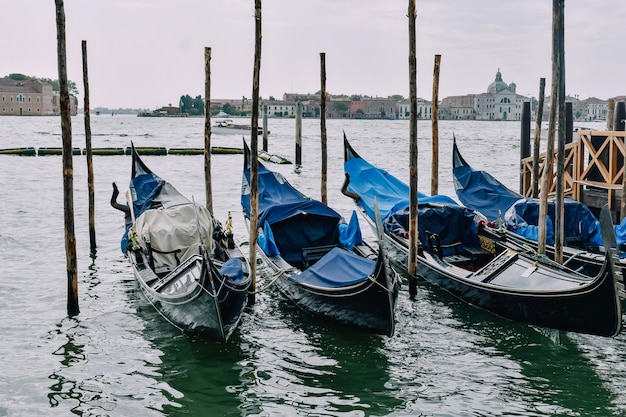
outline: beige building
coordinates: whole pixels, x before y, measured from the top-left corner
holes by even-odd
[[[0,79],[0,115],[27,116],[35,116],[60,115],[60,97],[58,93],[54,92],[51,85],[37,80],[14,80],[6,77]],[[77,115],[77,109],[75,98],[70,96],[71,115]]]

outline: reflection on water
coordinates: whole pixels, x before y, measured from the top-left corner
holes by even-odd
[[[0,258],[4,270],[0,280],[0,326],[4,335],[0,350],[0,415],[102,415],[121,416],[206,415],[327,415],[331,416],[430,415],[512,415],[535,416],[564,415],[623,415],[626,410],[626,336],[610,339],[564,333],[556,334],[499,318],[465,304],[421,281],[415,302],[408,299],[405,286],[398,300],[396,334],[390,338],[365,334],[309,316],[281,298],[273,289],[258,295],[256,304],[246,310],[239,329],[226,345],[186,337],[159,316],[143,297],[119,248],[124,218],[109,206],[111,182],[116,181],[122,191],[128,183],[131,158],[124,156],[94,157],[97,251],[92,257],[89,249],[86,168],[83,158],[74,158],[75,218],[79,277],[80,315],[67,318],[61,159],[53,156],[24,158],[0,155],[0,186],[7,191],[1,203],[3,225],[0,229]],[[343,130],[362,155],[401,178],[408,179],[408,121],[328,120],[328,203],[347,218],[353,209],[351,200],[341,195]],[[516,123],[441,122],[440,127],[440,192],[452,195],[450,150],[454,131],[469,163],[486,168],[513,189],[518,185],[519,127]],[[127,147],[131,140],[138,146],[201,147],[203,143],[203,119],[173,119],[116,117],[92,117],[93,147]],[[214,213],[223,220],[232,211],[237,242],[247,241],[239,202],[242,156],[213,156]],[[6,118],[0,131],[2,147],[35,146],[60,146],[60,124],[56,118]],[[320,196],[319,120],[303,121],[303,164],[295,173],[292,165],[271,166],[307,195]],[[200,201],[204,196],[203,156],[146,157],[157,173],[175,183],[181,192]],[[294,159],[294,120],[270,120],[270,151]],[[420,188],[430,188],[430,124],[420,122]],[[216,146],[240,146],[240,138],[213,136]],[[80,119],[74,123],[76,147],[83,141]],[[259,265],[259,286],[263,286],[264,265]],[[364,227],[364,235],[372,240],[373,234]]]

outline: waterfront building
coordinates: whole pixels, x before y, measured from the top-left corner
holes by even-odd
[[[422,120],[430,120],[432,117],[432,102],[419,97],[416,99],[417,103],[417,119]],[[402,99],[396,103],[396,119],[410,119],[410,99]]]
[[[0,78],[0,115],[27,116],[37,116],[60,115],[60,98],[59,93],[54,91],[51,85],[36,79],[24,80],[14,80],[8,77]],[[76,100],[74,96],[70,96],[70,109],[72,115],[76,115],[77,111]]]

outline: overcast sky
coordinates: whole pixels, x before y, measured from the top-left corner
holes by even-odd
[[[255,39],[254,0],[65,0],[68,78],[78,84],[80,103],[84,99],[81,40],[87,41],[90,96],[91,106],[140,108],[151,109],[170,104],[177,105],[180,95],[204,96],[205,71],[204,48],[211,47],[211,95],[213,99],[251,97]],[[262,44],[260,96],[281,99],[284,92],[314,93],[320,90],[320,52],[326,52],[327,91],[331,94],[357,94],[380,96],[400,94],[408,98],[408,0],[265,0],[262,5]],[[499,68],[506,83],[517,83],[517,93],[538,96],[540,78],[545,77],[549,93],[551,84],[552,0],[417,0],[418,97],[432,98],[432,73],[435,54],[442,54],[439,97],[485,92]],[[566,0],[565,8],[566,94],[605,99],[626,93],[626,50],[625,46],[626,4],[624,0]],[[13,73],[58,79],[55,5],[53,0],[0,0],[0,77]]]

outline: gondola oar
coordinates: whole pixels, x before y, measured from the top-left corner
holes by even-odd
[[[599,216],[601,232],[605,250],[608,257],[608,265],[612,271],[612,275],[616,276],[616,286],[617,292],[622,299],[626,298],[624,283],[624,279],[621,270],[617,265],[615,260],[619,258],[617,252],[618,248],[615,235],[612,218],[607,203],[602,208]]]
[[[386,255],[385,245],[383,237],[384,235],[384,231],[381,217],[378,205],[378,200],[375,196],[374,201],[374,208],[376,224],[376,231],[378,242],[379,252],[378,256],[382,261],[383,266],[386,271],[390,271],[391,270],[388,257]],[[389,295],[390,301],[390,306],[393,306],[394,282],[392,279],[387,279],[387,291]],[[395,329],[395,319],[392,323],[392,327],[391,334]],[[394,309],[390,307],[390,313],[393,318],[394,313]]]

